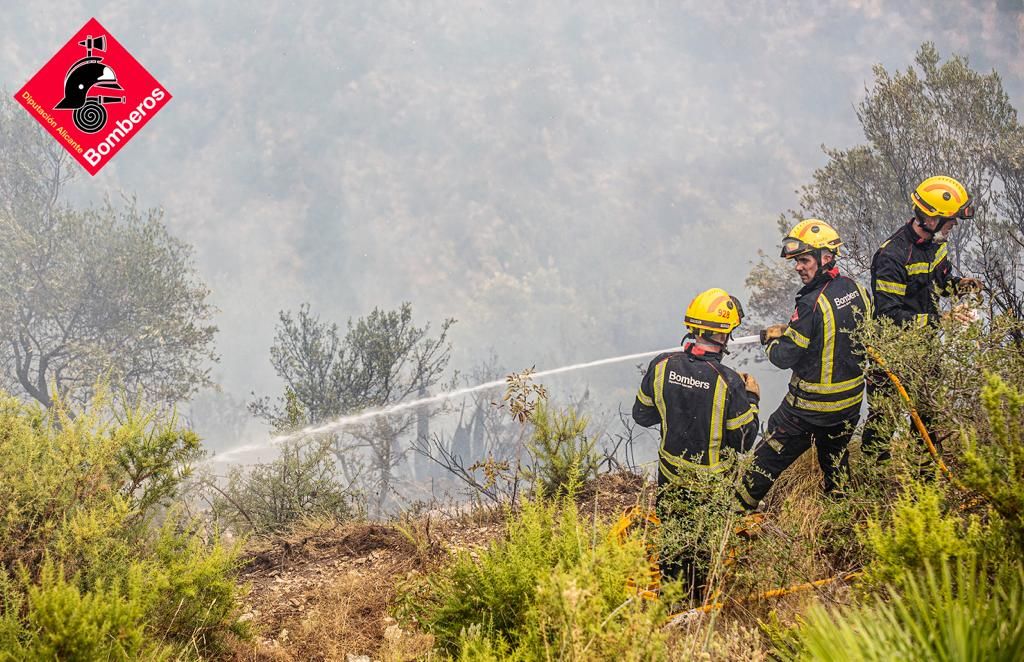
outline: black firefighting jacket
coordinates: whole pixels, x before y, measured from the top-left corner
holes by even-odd
[[[783,405],[790,413],[811,425],[827,427],[840,424],[859,415],[864,386],[864,377],[861,362],[863,351],[852,341],[851,334],[858,320],[871,315],[871,297],[865,288],[850,278],[840,275],[837,266],[829,270],[820,270],[816,277],[798,292],[795,311],[783,336],[768,343],[765,350],[771,363],[780,368],[794,370]]]
[[[872,289],[875,297],[875,317],[892,319],[896,323],[924,326],[939,323],[937,297],[948,295],[956,286],[961,278],[952,276],[945,242],[940,243],[927,239],[922,240],[913,230],[911,220],[881,245],[873,258],[871,268]]]
[[[718,472],[727,468],[721,453],[723,447],[746,451],[753,445],[758,429],[757,399],[746,391],[742,378],[733,370],[721,364],[721,353],[707,352],[689,342],[678,351],[658,355],[651,362],[642,380],[632,412],[635,422],[646,427],[661,424],[661,445],[659,451],[659,484],[687,484],[689,470]]]

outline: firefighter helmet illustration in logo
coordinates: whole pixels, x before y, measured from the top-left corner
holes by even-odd
[[[75,126],[82,132],[91,134],[100,131],[107,123],[107,113],[103,105],[114,103],[125,103],[125,96],[107,96],[90,92],[101,92],[105,90],[123,90],[113,70],[102,61],[102,57],[93,55],[93,51],[106,52],[106,39],[104,34],[94,38],[89,35],[77,43],[86,49],[86,56],[73,64],[66,75],[64,83],[64,98],[53,108],[67,110],[74,110],[73,119]]]

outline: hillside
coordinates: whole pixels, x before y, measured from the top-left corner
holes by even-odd
[[[237,660],[387,660],[416,659],[430,655],[434,640],[412,624],[399,622],[393,615],[405,588],[417,578],[443,567],[462,550],[477,558],[487,546],[506,538],[505,514],[499,509],[484,506],[454,514],[437,511],[399,522],[305,523],[281,537],[253,542],[244,554],[245,568],[239,579],[249,585],[243,620],[251,621],[257,634],[253,642],[234,651]],[[749,659],[753,652],[768,653],[756,632],[756,622],[771,610],[792,616],[817,598],[834,603],[849,591],[844,583],[767,599],[725,600],[724,631],[742,633],[735,649],[716,639],[717,650],[739,655],[732,659]],[[600,521],[615,522],[628,507],[643,503],[651,506],[655,486],[634,474],[622,472],[599,476],[581,490],[575,501],[582,514]],[[706,632],[713,616],[679,608],[674,615],[684,617],[664,620],[665,630],[672,633],[675,650],[692,652],[695,639]],[[790,491],[806,488],[808,495],[793,494],[794,500],[813,500],[814,467],[808,462],[799,469],[806,479],[790,485]],[[778,526],[767,526],[766,540],[794,547],[794,543]],[[737,563],[752,562],[751,558],[738,558]]]

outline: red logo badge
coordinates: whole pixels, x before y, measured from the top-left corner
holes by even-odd
[[[790,323],[798,321],[799,319],[798,309],[794,309],[794,311],[790,319]]]
[[[16,93],[15,98],[91,175],[95,175],[172,97],[94,17],[89,21]]]

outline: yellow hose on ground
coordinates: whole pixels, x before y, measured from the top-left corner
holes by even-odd
[[[851,571],[828,578],[775,589],[760,593],[752,594],[732,602],[740,604],[781,597],[787,595],[825,586],[840,581],[849,581],[859,578],[863,573],[859,571]],[[726,602],[715,602],[674,614],[666,622],[665,627],[671,627],[687,620],[697,614],[720,610],[725,606]]]

